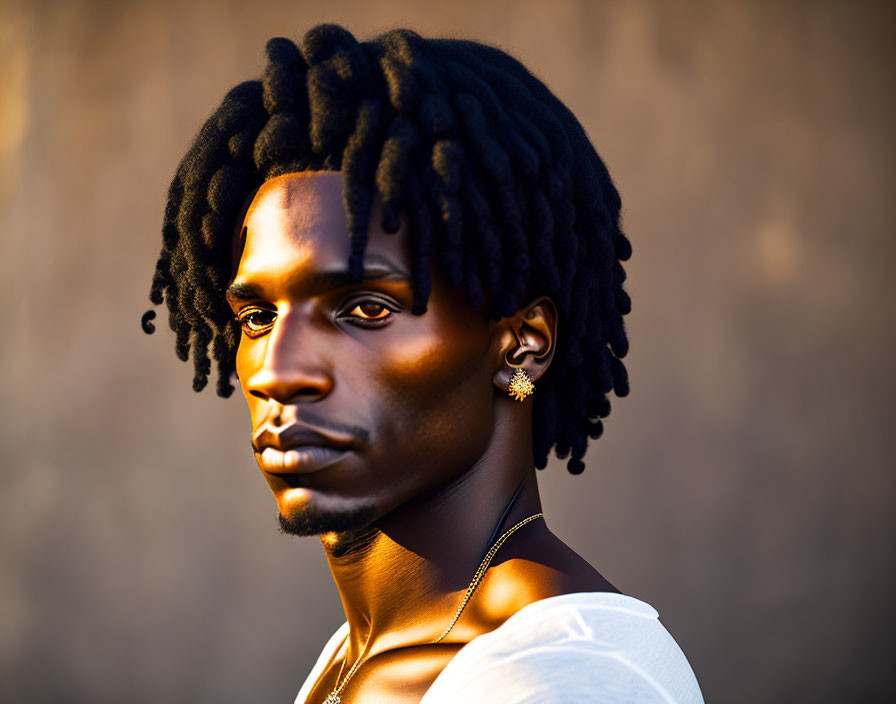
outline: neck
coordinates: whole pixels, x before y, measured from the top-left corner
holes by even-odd
[[[370,654],[403,645],[426,643],[439,636],[448,626],[485,553],[503,532],[523,519],[542,510],[531,453],[531,441],[506,436],[496,441],[476,464],[447,485],[418,496],[385,515],[366,530],[352,535],[329,533],[320,537],[350,625],[350,651]]]

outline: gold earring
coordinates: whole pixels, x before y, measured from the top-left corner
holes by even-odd
[[[509,395],[519,401],[523,401],[528,396],[534,392],[534,384],[528,373],[521,368],[517,368],[512,377],[508,389]]]

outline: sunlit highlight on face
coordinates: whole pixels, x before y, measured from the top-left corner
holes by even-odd
[[[443,485],[473,465],[488,445],[493,425],[494,399],[491,325],[483,311],[470,308],[459,291],[448,286],[436,268],[431,269],[432,291],[425,315],[412,315],[410,242],[406,224],[393,236],[382,231],[375,212],[370,224],[363,282],[352,282],[345,275],[349,246],[339,172],[288,174],[265,184],[257,193],[244,220],[245,240],[227,300],[244,328],[235,365],[252,419],[255,456],[277,502],[282,529],[304,535],[362,528],[422,492]],[[328,437],[298,437],[297,425]],[[278,446],[265,456],[260,442]]]

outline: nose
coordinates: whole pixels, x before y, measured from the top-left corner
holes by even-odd
[[[322,348],[321,344],[315,344],[313,325],[299,309],[280,312],[273,327],[266,337],[266,345],[262,365],[248,378],[247,389],[250,394],[264,401],[272,400],[284,405],[294,403],[320,401],[332,392],[334,384],[332,374],[328,371],[329,365],[313,350]]]

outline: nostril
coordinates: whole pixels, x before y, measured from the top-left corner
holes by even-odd
[[[304,401],[308,402],[320,400],[328,395],[330,390],[330,385],[324,388],[316,386],[306,385],[299,387],[253,389],[249,391],[249,394],[264,401],[275,401],[281,404],[286,404]]]

